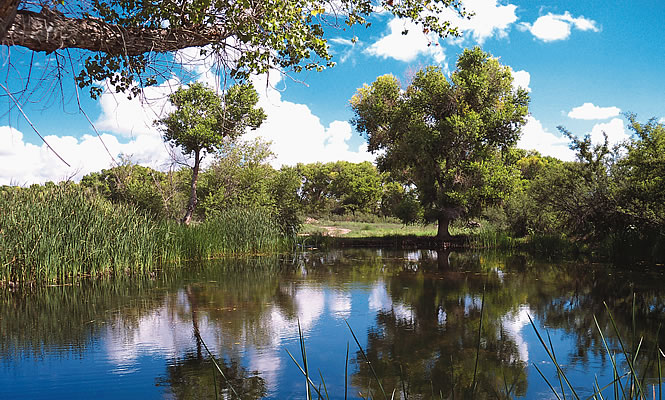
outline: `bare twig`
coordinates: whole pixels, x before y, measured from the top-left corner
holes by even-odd
[[[35,132],[52,152],[65,164],[69,167],[72,166],[64,160],[52,147],[45,139],[40,133],[25,113],[22,108],[18,102],[8,89],[4,85],[0,83],[0,87],[5,91],[15,104],[17,108],[22,115]]]

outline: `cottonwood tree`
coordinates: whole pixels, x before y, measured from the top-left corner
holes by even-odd
[[[220,0],[161,0],[147,1],[125,0],[35,0],[5,0],[0,7],[0,43],[10,47],[20,47],[52,55],[57,78],[68,72],[69,49],[81,49],[76,80],[81,88],[90,86],[93,97],[102,93],[97,82],[107,82],[118,91],[136,95],[141,87],[157,83],[160,78],[167,79],[184,58],[164,56],[186,48],[200,48],[200,57],[211,57],[211,62],[234,78],[244,80],[251,74],[267,72],[271,69],[296,72],[306,69],[319,70],[334,64],[323,30],[330,27],[370,26],[368,18],[379,10],[385,10],[398,17],[418,22],[424,33],[443,37],[460,34],[457,29],[437,15],[448,8],[462,16],[469,16],[458,0],[395,1],[391,0],[252,0],[242,1]]]
[[[482,207],[504,198],[517,176],[515,168],[503,162],[503,152],[515,144],[528,112],[529,97],[525,89],[514,89],[510,68],[500,64],[496,58],[476,47],[464,51],[457,61],[456,69],[448,79],[438,67],[428,67],[418,72],[406,90],[402,90],[397,79],[391,75],[380,76],[374,83],[360,88],[350,101],[355,115],[352,121],[358,131],[367,137],[369,150],[378,153],[377,166],[383,172],[390,172],[392,177],[417,188],[418,198],[424,209],[425,221],[438,221],[438,239],[449,240],[449,223],[457,217],[478,213]]]
[[[222,146],[225,140],[231,140],[236,138],[248,129],[257,129],[266,117],[261,108],[255,108],[258,99],[258,95],[251,84],[240,84],[230,87],[221,97],[212,89],[200,83],[195,83],[187,88],[181,88],[169,96],[169,101],[176,107],[174,111],[156,122],[164,134],[164,140],[182,149],[183,154],[193,157],[192,176],[190,188],[190,196],[185,215],[181,221],[185,224],[189,224],[197,203],[197,196],[196,187],[202,160],[207,153],[212,153]]]

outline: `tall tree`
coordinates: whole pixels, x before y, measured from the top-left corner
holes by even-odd
[[[200,83],[194,83],[188,88],[180,88],[168,98],[176,109],[164,118],[156,121],[164,133],[164,140],[180,147],[185,155],[193,156],[192,176],[190,188],[190,196],[186,212],[181,222],[188,224],[191,220],[197,201],[196,187],[202,160],[206,153],[215,152],[227,139],[234,139],[245,132],[248,128],[255,129],[260,126],[266,116],[261,108],[255,108],[259,96],[250,84],[241,84],[233,86],[220,97],[211,89]]]
[[[350,101],[355,115],[352,121],[358,131],[367,137],[369,151],[378,152],[377,165],[381,171],[390,172],[393,177],[416,187],[426,221],[438,221],[439,227],[437,237],[442,240],[450,239],[449,223],[457,217],[476,214],[482,206],[502,199],[508,192],[515,178],[515,167],[503,163],[503,152],[515,144],[528,112],[529,97],[525,90],[513,88],[510,68],[500,64],[496,58],[476,47],[464,51],[457,61],[457,68],[448,79],[438,67],[428,67],[418,72],[406,90],[402,90],[397,79],[391,75],[380,76],[373,84],[360,88]]]
[[[138,94],[139,87],[156,83],[159,76],[171,76],[167,72],[183,59],[176,58],[166,59],[159,55],[193,47],[201,48],[201,56],[210,56],[215,63],[236,78],[247,78],[250,74],[265,72],[273,68],[284,70],[321,69],[334,64],[324,34],[324,28],[360,25],[369,26],[368,18],[379,10],[386,10],[399,18],[406,18],[420,24],[424,32],[431,32],[443,37],[460,34],[457,29],[435,15],[449,9],[462,16],[468,15],[458,0],[393,1],[389,0],[265,0],[261,1],[201,0],[161,0],[147,1],[125,0],[89,0],[83,1],[61,0],[6,0],[0,6],[0,43],[9,46],[20,46],[33,51],[53,54],[58,77],[70,70],[63,61],[69,58],[68,48],[84,50],[76,79],[81,87],[93,85],[93,96],[101,92],[95,83],[108,81],[118,90]]]

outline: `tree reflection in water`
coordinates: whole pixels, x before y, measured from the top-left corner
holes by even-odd
[[[523,395],[526,387],[526,361],[521,356],[514,337],[507,333],[503,326],[504,316],[513,308],[515,298],[504,286],[497,271],[484,270],[479,256],[453,254],[449,261],[450,252],[426,252],[415,261],[408,261],[401,270],[387,282],[387,289],[394,307],[377,312],[376,326],[368,331],[366,351],[379,376],[383,377],[385,387],[394,388],[404,397],[440,395],[446,398],[452,395],[459,398],[470,395],[475,369],[483,291],[485,286],[485,301],[475,398],[494,398],[501,393],[508,392],[514,395]],[[366,364],[358,362],[358,371],[353,377],[354,386],[365,388],[371,377]],[[407,314],[394,305],[403,304],[409,308]],[[363,360],[358,353],[355,361]]]
[[[172,271],[158,278],[97,281],[69,287],[48,288],[2,293],[0,312],[0,360],[17,363],[49,357],[84,358],[101,342],[109,363],[138,363],[140,351],[165,359],[162,374],[145,378],[157,383],[161,391],[178,398],[215,398],[215,386],[223,398],[229,391],[221,377],[214,378],[212,362],[195,338],[200,333],[234,386],[246,398],[304,396],[304,381],[297,371],[282,349],[297,340],[299,320],[311,343],[318,342],[320,347],[308,346],[308,354],[319,359],[324,377],[337,373],[328,388],[343,375],[344,350],[326,344],[354,342],[341,318],[349,318],[359,339],[387,391],[416,398],[469,396],[474,372],[483,292],[485,297],[475,398],[503,398],[506,391],[516,397],[534,397],[532,390],[543,382],[528,365],[537,362],[539,343],[530,342],[527,313],[567,342],[556,355],[565,362],[567,370],[583,370],[583,379],[609,367],[599,334],[594,327],[594,313],[613,350],[619,347],[603,303],[607,303],[628,342],[632,341],[632,312],[635,293],[635,338],[645,337],[641,348],[650,350],[662,337],[655,336],[665,315],[665,296],[661,271],[631,271],[592,264],[538,262],[528,256],[438,252],[427,250],[399,251],[356,249],[302,253],[287,261],[270,258],[215,261]],[[360,354],[352,354],[350,397],[378,388]],[[647,381],[653,383],[657,372],[646,368],[646,357],[637,367],[651,374]],[[591,382],[582,380],[574,384],[590,390]],[[325,369],[343,363],[340,372]]]

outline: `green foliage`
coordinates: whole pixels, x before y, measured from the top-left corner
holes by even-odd
[[[275,171],[267,162],[275,156],[270,149],[270,143],[258,139],[250,142],[231,142],[219,149],[212,164],[201,174],[200,183],[197,187],[197,194],[200,201],[199,214],[203,220],[212,212],[221,211],[228,208],[255,207],[268,207],[273,203],[269,191],[268,182],[275,175]]]
[[[172,173],[165,173],[132,163],[126,160],[121,165],[98,172],[94,172],[83,177],[80,184],[84,187],[115,203],[121,203],[128,204],[146,212],[157,218],[173,218],[182,208],[183,198],[182,194],[178,193],[173,181],[174,177]]]
[[[571,140],[570,146],[576,153],[576,161],[565,162],[549,157],[543,157],[534,152],[525,152],[513,162],[521,171],[521,183],[504,202],[503,209],[507,217],[510,233],[518,237],[529,236],[530,247],[540,252],[547,252],[547,247],[562,249],[561,253],[588,251],[624,262],[635,258],[657,262],[665,260],[665,159],[665,126],[653,118],[644,124],[638,122],[634,114],[626,114],[634,135],[628,142],[610,148],[606,137],[602,143],[594,143],[589,135],[579,138],[560,126],[559,130]]]
[[[316,214],[325,214],[332,213],[343,214],[349,212],[353,214],[358,213],[374,213],[378,211],[382,190],[382,178],[375,167],[369,162],[353,163],[341,161],[326,163],[298,164],[296,168],[302,177],[301,197],[304,210],[309,213]]]
[[[296,168],[292,167],[282,167],[273,177],[268,183],[270,195],[274,203],[275,213],[275,217],[283,233],[289,236],[293,236],[300,230],[302,223],[300,216],[301,210],[301,205],[298,192],[301,186],[301,179]]]
[[[115,275],[128,271],[141,272],[148,271],[169,260],[174,259],[177,248],[166,226],[154,223],[147,215],[128,205],[111,203],[96,196],[89,197],[76,185],[67,184],[54,187],[9,188],[0,191],[0,209],[13,211],[4,214],[0,221],[0,281],[62,281],[85,275]]]
[[[365,213],[376,212],[378,207],[381,194],[381,179],[375,167],[370,162],[353,163],[342,161],[337,161],[332,168],[332,178],[331,187],[333,195],[341,202],[341,208],[346,212],[350,212],[354,214],[357,212]]]
[[[189,155],[193,153],[197,155],[204,150],[211,154],[222,146],[226,138],[234,139],[245,132],[247,128],[255,129],[262,123],[266,116],[261,108],[254,108],[258,100],[258,95],[250,84],[235,85],[228,89],[221,98],[213,89],[207,87],[203,84],[197,82],[186,88],[181,88],[168,97],[175,110],[157,123],[163,131],[165,140],[182,148],[184,154]]]
[[[244,209],[234,208],[216,212],[204,222],[193,227],[181,225],[172,225],[179,242],[180,254],[183,258],[188,260],[212,258],[230,254],[245,254],[272,253],[288,247],[290,238],[284,238],[276,221],[268,210],[262,209]]]
[[[216,151],[226,143],[235,139],[249,128],[254,129],[261,125],[266,116],[261,108],[255,108],[258,99],[258,95],[251,84],[242,84],[231,86],[221,98],[211,89],[200,83],[194,83],[188,89],[181,88],[169,96],[170,101],[176,109],[155,123],[163,130],[165,140],[181,148],[183,154],[193,156],[194,160],[192,171],[189,200],[183,223],[189,224],[197,203],[197,183],[201,162],[206,152],[211,153]]]
[[[100,276],[132,274],[147,274],[155,269],[187,259],[202,259],[224,255],[275,252],[291,246],[291,237],[284,236],[271,210],[250,208],[229,210],[216,213],[204,223],[187,227],[163,219],[157,220],[136,207],[123,202],[113,203],[75,184],[49,185],[34,185],[30,188],[0,187],[0,210],[13,210],[0,217],[0,282],[65,282],[84,276]]]
[[[405,184],[413,184],[417,188],[418,198],[424,209],[424,218],[429,221],[448,221],[462,215],[473,215],[479,213],[483,206],[495,203],[506,197],[514,184],[517,176],[515,167],[504,161],[504,155],[517,142],[520,127],[525,123],[529,99],[525,90],[513,90],[511,70],[478,48],[464,51],[457,63],[457,69],[448,79],[439,68],[429,67],[419,71],[406,90],[402,90],[396,78],[390,75],[381,76],[370,86],[366,85],[358,90],[350,102],[355,115],[352,122],[361,133],[367,136],[369,151],[380,152],[376,162],[380,171],[389,171],[393,178]]]
[[[414,191],[410,191],[405,193],[402,199],[396,206],[394,212],[394,216],[400,219],[406,225],[418,223],[422,221],[424,212],[422,206],[418,200]]]
[[[370,26],[368,18],[377,11],[377,4],[370,0],[343,0],[339,2],[323,2],[316,0],[269,0],[258,2],[209,1],[171,2],[143,2],[132,0],[95,0],[88,4],[75,7],[53,5],[68,16],[104,22],[113,25],[107,29],[121,31],[135,29],[160,30],[160,35],[127,38],[143,50],[126,49],[122,51],[111,46],[101,46],[106,52],[97,53],[87,58],[77,78],[80,87],[91,86],[92,96],[98,96],[102,90],[95,83],[109,81],[117,92],[126,92],[132,97],[139,93],[138,87],[155,84],[158,74],[168,75],[167,68],[173,68],[172,64],[150,56],[152,46],[145,40],[158,40],[157,49],[167,48],[171,51],[193,46],[190,40],[176,40],[182,37],[190,37],[195,31],[194,46],[200,47],[200,55],[212,59],[233,78],[244,81],[252,74],[265,73],[272,69],[300,71],[305,70],[320,70],[334,65],[324,33],[325,28],[351,27],[357,25]],[[445,20],[435,16],[447,9],[462,17],[469,16],[458,0],[426,0],[422,1],[381,1],[381,8],[400,18],[409,19],[419,24],[425,33],[434,33],[443,38],[449,35],[459,36],[458,29]]]
[[[634,133],[634,138],[628,143],[626,156],[619,161],[617,175],[618,194],[620,198],[621,212],[628,217],[633,225],[639,225],[651,228],[665,227],[665,124],[656,122],[653,118],[645,124],[638,123],[634,114],[628,114],[631,129]]]

